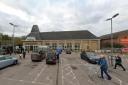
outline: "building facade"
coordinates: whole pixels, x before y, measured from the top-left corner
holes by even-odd
[[[119,32],[113,33],[113,45],[116,47],[115,45],[119,45],[117,47],[120,45],[123,47],[127,48],[128,46],[128,30],[123,30],[125,31],[121,31]],[[106,34],[108,35],[104,35],[100,37],[101,41],[101,48],[105,48],[108,46],[105,46],[109,44],[110,46],[111,42],[111,34]]]
[[[28,34],[26,40],[23,41],[23,46],[24,46],[26,50],[35,50],[37,47],[43,45],[41,46],[45,45],[46,47],[46,45],[50,47],[52,49],[56,49],[59,45],[59,47],[61,46],[63,50],[68,49],[72,49],[74,51],[79,51],[83,50],[88,51],[92,51],[99,50],[100,48],[100,39],[99,39],[94,35],[90,32],[86,30],[80,31],[66,31],[50,32],[40,32],[38,27],[37,25],[33,25],[31,32]]]

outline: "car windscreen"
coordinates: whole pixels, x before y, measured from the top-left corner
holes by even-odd
[[[99,56],[95,53],[87,52],[89,53],[86,53],[89,58],[99,58]]]

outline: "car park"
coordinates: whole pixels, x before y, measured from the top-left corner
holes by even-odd
[[[50,50],[50,51],[47,52],[46,60],[46,64],[56,64],[56,56],[55,52],[54,52]]]
[[[97,53],[91,52],[83,52],[80,54],[81,58],[82,59],[88,61],[88,62],[93,64],[97,64],[100,58],[101,57],[96,54]]]
[[[16,57],[7,55],[0,55],[0,69],[7,67],[7,66],[14,65],[18,63],[18,59]]]
[[[49,46],[41,46],[37,47],[37,49],[31,53],[31,60],[34,61],[42,61],[46,56],[46,54],[49,48],[47,47]]]

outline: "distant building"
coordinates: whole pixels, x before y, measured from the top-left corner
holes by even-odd
[[[37,25],[33,25],[31,32],[28,34],[26,40],[23,41],[23,45],[27,50],[30,49],[28,50],[33,50],[37,48],[37,46],[44,45],[46,45],[53,49],[56,49],[56,47],[60,46],[64,49],[70,49],[78,51],[84,50],[88,51],[86,50],[90,51],[99,50],[100,48],[100,39],[98,39],[95,35],[90,32],[86,30],[80,31],[65,31],[49,32],[40,32],[38,27]]]
[[[124,47],[128,47],[128,30],[126,30],[122,31],[113,33],[113,44],[116,45],[122,45]],[[105,48],[108,43],[110,46],[111,42],[111,34],[106,34],[108,35],[104,35],[100,37],[101,41],[101,48]]]

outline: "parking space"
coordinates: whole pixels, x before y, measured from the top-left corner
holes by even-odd
[[[118,68],[118,69],[109,68],[109,72],[112,77],[112,80],[104,80],[100,78],[99,79],[100,73],[99,66],[97,65],[90,64],[85,61],[80,59],[80,57],[79,53],[75,53],[69,54],[62,53],[60,56],[60,63],[55,65],[47,65],[44,59],[42,62],[32,62],[30,58],[30,54],[27,54],[26,59],[23,59],[19,61],[21,62],[20,64],[5,68],[5,69],[0,70],[0,81],[1,85],[128,85],[127,82],[128,84],[128,72],[122,71],[122,70]]]

